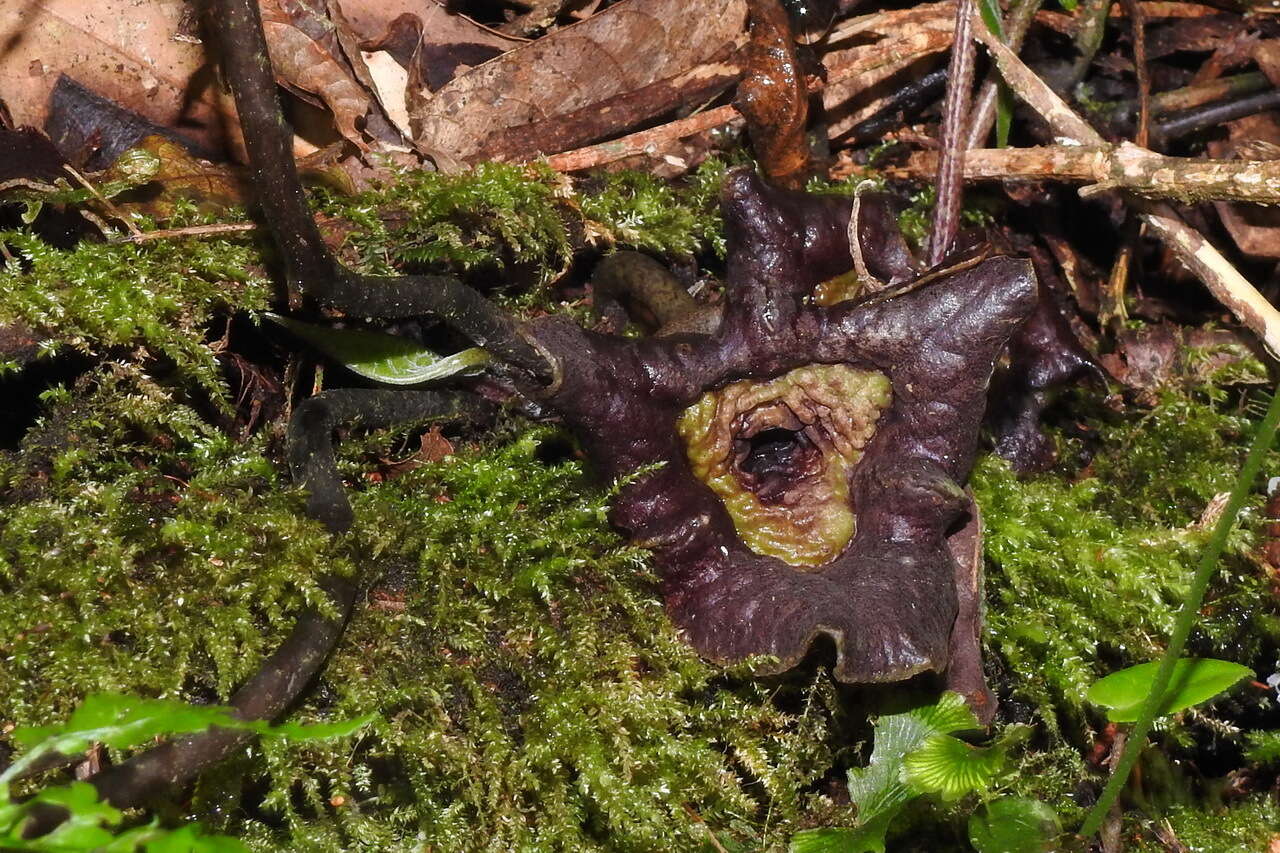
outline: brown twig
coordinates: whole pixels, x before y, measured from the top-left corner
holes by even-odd
[[[1137,0],[1122,0],[1122,4],[1129,16],[1132,33],[1133,47],[1133,57],[1138,93],[1139,115],[1134,141],[1140,146],[1147,147],[1149,143],[1149,131],[1151,110],[1150,79],[1146,53],[1145,18],[1141,5]]]
[[[1099,147],[1059,146],[975,150],[968,152],[964,172],[965,180],[1039,181],[1046,180],[1084,183],[1083,196],[1119,188],[1145,198],[1195,202],[1217,200],[1280,205],[1280,160],[1215,160],[1164,156],[1125,142],[1119,146],[1104,145]],[[904,165],[885,170],[893,177],[926,178],[936,169],[936,152],[915,152]]]
[[[1198,107],[1219,100],[1252,94],[1272,87],[1263,72],[1254,71],[1221,78],[1201,84],[1191,85],[1155,94],[1151,98],[1151,112],[1153,117]]]
[[[1074,41],[1078,54],[1060,88],[1061,91],[1070,93],[1080,81],[1084,79],[1102,43],[1106,29],[1106,24],[1111,4],[1110,0],[1082,0],[1076,15],[1076,28],[1074,34]]]
[[[739,125],[744,121],[737,109],[730,105],[725,105],[651,129],[627,135],[618,139],[558,154],[547,159],[547,163],[555,170],[565,172],[581,171],[610,163],[633,156],[653,153],[660,150],[664,144],[709,130],[728,125]]]
[[[1272,354],[1280,354],[1280,313],[1200,234],[1185,224],[1167,204],[1137,199],[1132,202],[1155,236],[1169,246],[1184,264],[1196,274],[1216,298],[1229,309],[1247,327],[1260,337]],[[1063,102],[1049,87],[1002,44],[984,32],[986,27],[977,27],[976,32],[996,60],[1002,74],[1018,96],[1039,113],[1058,135],[1076,144],[1106,148],[1101,136]],[[1144,156],[1159,157],[1151,152],[1143,152]]]
[[[158,240],[188,238],[196,238],[236,233],[244,233],[257,230],[259,226],[255,223],[246,222],[244,223],[224,223],[194,226],[171,229],[161,229],[133,234],[118,239],[118,242],[140,243]]]
[[[1116,254],[1107,283],[1101,294],[1101,309],[1098,316],[1101,325],[1120,330],[1128,317],[1125,299],[1142,227],[1130,211],[1127,216],[1120,248]],[[1136,144],[1144,148],[1148,147],[1151,110],[1150,97],[1150,77],[1147,63],[1144,13],[1138,0],[1122,0],[1122,5],[1129,16],[1133,47],[1133,59],[1137,84],[1138,118],[1135,136]]]
[[[974,103],[973,114],[966,141],[966,149],[974,149],[980,147],[988,137],[995,121],[997,103],[999,96],[999,82],[993,72],[982,86]],[[1016,53],[1020,48],[1032,21],[1041,4],[1041,0],[1016,0],[1004,22],[1004,39],[1010,50]]]
[[[1081,145],[1103,147],[1106,141],[1055,92],[1020,60],[1018,56],[979,23],[973,30],[977,38],[989,51],[1002,77],[1019,96],[1048,123],[1057,135]]]
[[[1240,118],[1280,107],[1280,88],[1266,91],[1191,109],[1158,123],[1153,130],[1153,137],[1163,143]]]
[[[97,199],[111,215],[115,219],[125,226],[132,236],[137,237],[143,232],[133,223],[132,219],[118,208],[78,171],[69,164],[64,163],[62,168]]]
[[[939,264],[948,253],[958,228],[963,188],[962,176],[966,146],[966,129],[969,117],[968,107],[972,88],[976,50],[971,33],[974,27],[986,29],[985,24],[977,18],[976,0],[960,0],[956,9],[955,29],[941,129],[941,150],[936,181],[936,200],[932,215],[928,262],[931,266]]]

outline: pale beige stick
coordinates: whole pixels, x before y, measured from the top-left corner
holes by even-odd
[[[614,140],[558,154],[548,158],[547,162],[553,169],[563,172],[579,171],[610,163],[629,157],[659,151],[662,144],[719,127],[744,121],[739,112],[729,104],[651,129],[630,134]]]
[[[255,230],[259,227],[254,223],[224,223],[195,226],[190,226],[173,229],[162,229],[134,234],[112,242],[126,242],[139,243],[167,239],[213,236],[234,233],[242,233]]]
[[[1118,188],[1146,198],[1196,202],[1214,200],[1280,205],[1280,161],[1216,160],[1193,158],[1167,157],[1127,142],[1115,147],[1047,146],[1041,147],[971,150],[966,157],[964,176],[967,180],[995,180],[1018,181],[1052,180],[1090,183],[1080,191],[1085,196]],[[905,164],[884,170],[893,177],[928,178],[936,168],[937,152],[914,152]]]
[[[1185,224],[1167,204],[1138,200],[1134,202],[1143,220],[1150,228],[1206,286],[1244,325],[1258,335],[1272,354],[1280,357],[1280,313],[1200,234]],[[990,37],[984,26],[977,26],[974,31],[993,56],[1006,81],[1019,97],[1040,114],[1065,141],[1103,148],[1104,142],[1100,135],[1079,116],[1015,55],[996,39]]]
[[[63,164],[63,168],[97,199],[113,217],[124,225],[131,235],[137,236],[142,233],[133,222],[131,218],[118,209],[112,202],[100,193],[98,189],[73,167],[69,164]]]
[[[1248,280],[1199,233],[1185,224],[1168,205],[1138,201],[1137,208],[1151,232],[1173,250],[1187,267],[1202,280],[1218,300],[1224,305],[1248,328],[1258,334],[1272,355],[1280,355],[1280,312],[1256,290]]]
[[[1058,137],[1059,142],[1102,148],[1106,145],[1105,140],[1056,93],[1022,62],[1020,58],[989,31],[984,25],[974,27],[975,35],[991,54],[1001,75],[1013,90],[1030,106],[1045,119]]]

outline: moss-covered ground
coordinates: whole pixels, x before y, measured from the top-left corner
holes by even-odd
[[[359,572],[369,584],[341,646],[296,715],[309,721],[378,711],[379,720],[356,741],[260,745],[205,779],[171,814],[198,816],[264,850],[780,850],[797,828],[850,819],[839,786],[843,768],[865,758],[865,693],[833,687],[819,664],[785,679],[753,680],[748,666],[729,670],[698,660],[664,618],[644,552],[626,546],[606,524],[609,485],[592,481],[561,432],[505,414],[483,429],[445,426],[457,452],[413,467],[388,463],[411,455],[413,431],[349,435],[339,461],[355,491],[356,528],[335,540],[306,518],[282,463],[282,415],[259,420],[253,429],[225,429],[243,389],[230,383],[225,354],[249,338],[260,370],[284,376],[288,344],[245,320],[281,299],[266,274],[274,263],[260,236],[53,248],[26,228],[0,233],[13,258],[0,273],[0,324],[22,323],[46,339],[45,365],[79,351],[77,366],[42,393],[34,417],[0,452],[0,731],[61,719],[86,694],[102,689],[223,701],[285,634],[299,605],[321,599],[315,581],[323,571]],[[1072,421],[1058,470],[1021,480],[993,455],[981,457],[972,479],[986,522],[989,674],[1003,701],[1002,724],[1029,723],[1010,787],[1051,803],[1070,826],[1102,773],[1093,753],[1106,721],[1083,700],[1092,679],[1159,654],[1205,532],[1197,522],[1215,495],[1228,489],[1248,442],[1258,400],[1238,388],[1168,386],[1153,407],[1104,408],[1090,390],[1071,400]],[[713,198],[721,167],[709,165],[681,188],[629,174],[575,187],[551,172],[492,166],[463,177],[412,176],[368,196],[316,199],[349,259],[373,271],[448,265],[475,280],[496,280],[521,267],[538,271],[509,301],[531,312],[558,308],[548,283],[580,253],[626,244],[716,269],[721,245]],[[1245,685],[1220,702],[1167,723],[1131,799],[1154,815],[1125,829],[1153,846],[1166,818],[1190,850],[1261,850],[1280,829],[1280,811],[1267,796],[1233,797],[1228,772],[1272,779],[1280,748],[1255,730],[1277,726],[1274,694]],[[1275,667],[1279,632],[1271,578],[1255,555],[1263,521],[1260,499],[1252,503],[1211,594],[1193,651],[1250,663],[1264,679]],[[895,832],[903,849],[950,849],[920,837],[956,839],[974,802],[918,807]],[[0,389],[33,393],[14,363]],[[1228,759],[1206,763],[1206,743]]]

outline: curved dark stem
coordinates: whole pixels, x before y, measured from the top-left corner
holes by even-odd
[[[347,389],[325,392],[304,402],[296,411],[290,425],[290,464],[295,480],[309,488],[308,513],[337,535],[348,530],[352,520],[351,508],[334,465],[331,432],[338,424],[354,421],[373,428],[443,417],[476,419],[491,413],[493,405],[473,395],[457,392]],[[322,668],[341,637],[359,590],[359,579],[327,575],[318,582],[332,601],[333,609],[308,608],[299,617],[291,633],[251,679],[235,693],[230,702],[236,717],[249,720],[272,720],[285,712]],[[140,807],[192,782],[205,770],[243,748],[255,735],[241,731],[213,728],[207,731],[174,739],[105,770],[90,780],[102,799],[118,808]],[[46,834],[67,818],[65,810],[50,807],[35,814],[24,831],[29,838]]]
[[[450,276],[373,277],[356,274],[337,263],[328,250],[308,210],[306,197],[292,157],[291,134],[283,117],[257,4],[254,0],[217,0],[214,7],[225,72],[233,90],[259,200],[286,264],[289,281],[306,294],[331,307],[357,316],[390,318],[434,314],[501,359],[525,369],[545,383],[553,379],[554,367],[520,332],[516,321],[486,298]]]
[[[338,425],[355,423],[372,428],[382,427],[440,418],[478,420],[493,411],[493,405],[473,395],[457,392],[398,390],[343,389],[328,391],[306,400],[296,409],[289,427],[289,465],[295,481],[308,489],[307,514],[323,523],[334,533],[346,532],[352,521],[352,510],[334,462],[332,432]]]
[[[631,251],[619,251],[603,259],[596,267],[591,280],[594,313],[607,320],[619,333],[625,327],[629,314],[626,308],[628,303],[645,311],[658,329],[691,315],[699,309],[700,305],[664,265],[643,253]]]
[[[939,68],[918,79],[912,80],[892,96],[888,104],[852,127],[846,135],[845,140],[848,144],[857,145],[880,140],[887,132],[896,128],[928,106],[945,87],[949,71],[945,68]]]
[[[1225,122],[1273,109],[1280,108],[1280,89],[1272,89],[1267,91],[1238,98],[1220,101],[1184,111],[1156,124],[1151,130],[1152,143],[1163,145],[1181,137],[1217,126]]]

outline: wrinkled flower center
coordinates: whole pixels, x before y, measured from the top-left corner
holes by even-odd
[[[815,567],[830,562],[844,550],[856,531],[856,515],[849,496],[849,476],[875,432],[877,420],[891,400],[891,386],[885,374],[841,365],[809,365],[767,381],[744,380],[705,394],[684,412],[676,423],[694,473],[722,499],[743,542],[756,553],[775,557],[795,567]]]

